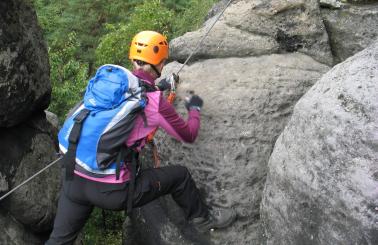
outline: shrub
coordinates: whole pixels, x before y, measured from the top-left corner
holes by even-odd
[[[114,25],[108,25],[108,29],[110,32],[102,38],[100,43],[96,51],[96,63],[98,66],[106,63],[110,63],[124,65],[127,63],[130,42],[134,35],[143,30],[148,30],[157,31],[167,35],[172,32],[172,25],[174,13],[173,11],[168,9],[157,0],[143,2],[141,6],[136,7],[130,18],[130,22],[126,24]]]
[[[212,6],[214,4],[215,0],[190,0],[187,7],[180,16],[180,18],[176,18],[174,28],[174,35],[175,37],[183,35],[184,33],[189,31],[193,31],[197,29],[203,24],[205,16],[206,16],[209,10]]]

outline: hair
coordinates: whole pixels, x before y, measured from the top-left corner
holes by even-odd
[[[132,60],[133,68],[137,70],[142,70],[146,72],[147,72],[153,76],[161,77],[161,73],[157,70],[156,71],[156,67],[146,62],[139,60]],[[161,61],[164,62],[165,60]],[[160,62],[159,66],[161,64]]]
[[[134,69],[138,70],[142,70],[149,73],[153,75],[157,75],[156,74],[153,68],[152,69],[152,65],[143,61],[137,60],[132,60],[132,62]]]

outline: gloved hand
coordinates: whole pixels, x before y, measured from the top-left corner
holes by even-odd
[[[193,94],[192,96],[186,98],[185,102],[185,106],[187,109],[188,110],[195,109],[199,111],[200,111],[202,106],[203,106],[203,100],[197,95]]]
[[[160,91],[171,90],[172,86],[172,84],[180,82],[179,81],[179,76],[173,73],[169,78],[165,78],[160,81],[159,84],[156,85]]]

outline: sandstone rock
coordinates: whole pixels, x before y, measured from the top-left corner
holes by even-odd
[[[191,242],[186,238],[185,234],[182,234],[180,228],[170,220],[164,209],[161,205],[159,200],[155,200],[141,208],[139,208],[134,211],[133,220],[127,227],[127,233],[125,237],[127,237],[126,243],[130,244],[147,245],[156,244],[166,245],[170,244],[173,245],[177,244],[186,245],[190,245],[201,244],[206,245],[207,243],[199,242],[201,243],[195,243]],[[192,238],[195,236],[191,236]]]
[[[225,23],[219,22],[214,27],[209,37],[199,49],[194,56],[194,59],[202,59],[218,57],[218,58],[225,57],[239,57],[269,54],[278,52],[278,44],[274,38],[267,36],[263,36],[246,32],[237,28],[228,26]],[[200,39],[204,36],[208,29],[204,28],[197,31],[188,33],[183,36],[173,40],[171,44],[173,55],[173,59],[184,61]],[[209,22],[214,21],[214,19],[210,19]]]
[[[320,13],[318,0],[306,1],[302,0],[288,1],[273,0],[267,1],[262,1],[254,0],[252,1],[238,1],[230,5],[221,19],[210,33],[207,39],[194,56],[194,60],[196,59],[220,57],[233,57],[256,56],[266,54],[298,51],[309,55],[321,62],[327,64],[332,64],[333,60],[326,31]],[[215,16],[212,19],[208,20],[203,28],[198,31],[188,33],[171,41],[171,48],[172,58],[176,60],[182,61],[186,58],[209,27],[213,23]]]
[[[14,127],[0,129],[0,172],[6,188],[2,188],[1,194],[3,194],[16,186],[34,174],[56,158],[56,135],[52,133],[57,131],[46,121],[45,114],[42,112],[29,119],[29,121]],[[29,229],[39,232],[44,232],[51,229],[56,207],[57,198],[59,191],[60,173],[58,165],[51,167],[51,168],[8,197],[1,203],[3,208],[9,212],[18,222],[23,224]]]
[[[259,207],[267,169],[267,164],[274,142],[284,127],[296,102],[322,74],[328,71],[328,67],[317,62],[308,56],[297,53],[293,54],[243,58],[214,59],[198,62],[184,69],[180,75],[183,82],[179,85],[177,107],[180,112],[186,114],[182,99],[188,91],[193,90],[204,98],[205,102],[201,117],[201,129],[198,139],[194,145],[180,143],[159,131],[157,141],[161,155],[164,164],[180,164],[188,167],[207,201],[210,205],[224,207],[233,207],[238,211],[239,221],[231,227],[221,231],[212,232],[208,239],[211,244],[258,244]],[[167,215],[171,215],[174,206],[171,201],[165,205]],[[179,65],[175,63],[170,63],[165,72],[176,71]],[[184,221],[170,216],[170,220],[177,220],[178,227],[183,227]]]
[[[36,15],[33,9],[22,0],[0,1],[0,127],[8,127],[19,123],[32,114],[32,112],[45,109],[49,104],[51,89],[49,77],[49,67],[47,49],[42,37],[42,33],[37,23]]]
[[[320,79],[296,105],[291,119],[277,141],[269,163],[269,170],[261,210],[261,214],[269,244],[365,244],[369,245],[378,244],[378,106],[378,41],[375,44],[335,67]]]
[[[229,1],[230,0],[221,0],[217,2],[216,2],[212,8],[211,8],[206,17],[205,20],[207,20],[220,13],[226,6]]]
[[[49,123],[55,128],[58,129],[59,127],[59,119],[57,115],[49,111],[45,110],[46,118]]]
[[[338,9],[342,6],[342,2],[339,0],[320,0],[320,6],[322,7],[329,8],[333,8]]]
[[[51,126],[52,131],[51,132],[52,134],[57,136],[59,131],[60,126],[59,119],[57,115],[49,111],[46,110],[44,111],[46,115],[46,119]],[[58,143],[57,138],[55,139],[56,143],[56,147],[58,147]]]
[[[36,245],[43,244],[43,239],[42,239],[34,234],[27,231],[23,225],[18,222],[11,216],[5,212],[1,211],[1,208],[0,211],[0,225],[2,233],[1,232],[0,239],[0,244],[9,245],[20,245],[31,244]]]
[[[377,0],[343,0],[346,2],[361,4],[365,4],[370,3],[377,2]]]
[[[333,53],[335,57],[335,62],[339,62],[343,61],[349,57],[362,50],[378,38],[378,2],[374,4],[361,5],[344,4],[342,8],[338,9],[334,9],[322,8],[321,12],[323,16],[325,25],[327,29]]]
[[[5,192],[9,190],[9,187],[7,182],[5,174],[4,177],[0,172],[0,192]]]

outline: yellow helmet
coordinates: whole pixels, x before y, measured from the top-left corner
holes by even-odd
[[[168,43],[166,37],[161,34],[157,32],[151,31],[143,31],[134,36],[130,48],[129,59],[134,60],[140,60],[147,63],[154,65],[160,64],[163,60],[168,58],[169,52],[169,48]]]

